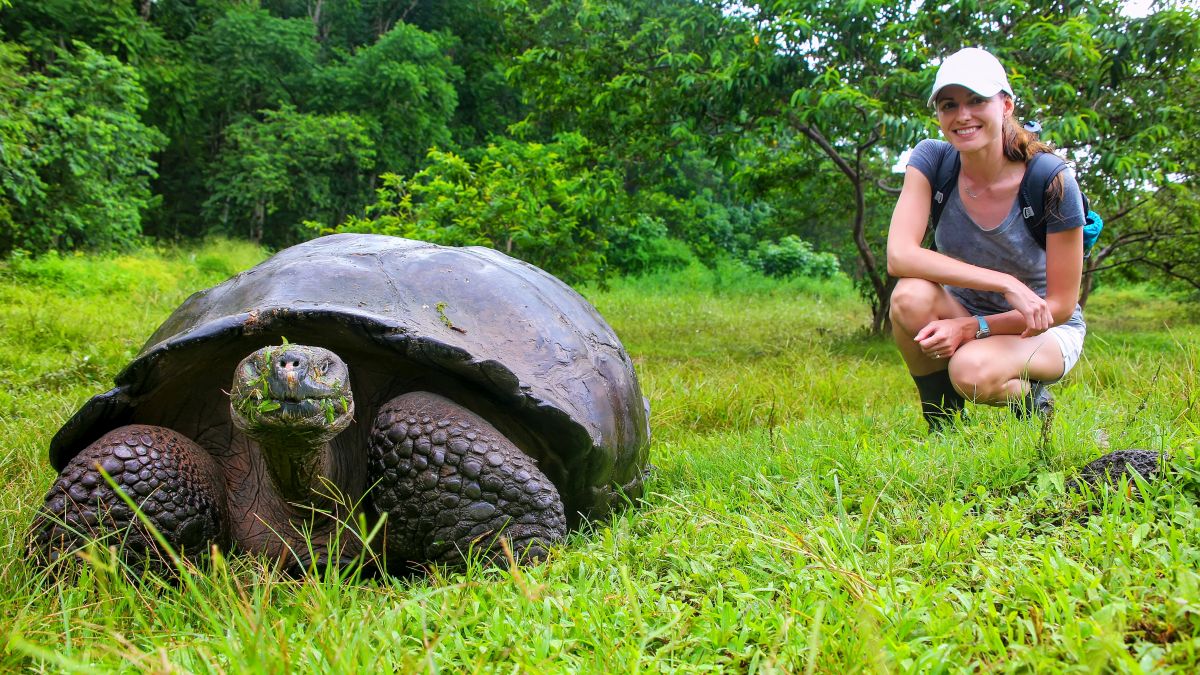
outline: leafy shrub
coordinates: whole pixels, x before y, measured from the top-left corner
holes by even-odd
[[[794,276],[822,278],[830,278],[839,271],[837,257],[830,253],[816,252],[810,243],[794,235],[786,235],[777,242],[763,241],[749,253],[749,263],[769,276],[778,277],[790,277]]]
[[[635,267],[660,260],[654,249],[666,234],[655,221],[631,217],[619,174],[592,158],[592,145],[579,134],[564,134],[547,144],[506,140],[489,146],[475,163],[449,152],[430,150],[427,167],[409,177],[385,173],[376,203],[367,209],[367,218],[352,217],[331,231],[381,233],[452,245],[481,245],[495,248],[543,268],[570,283],[604,278],[613,237],[624,247],[613,259]]]
[[[95,297],[109,295],[125,297],[135,293],[157,298],[161,293],[184,294],[219,283],[233,275],[262,261],[268,254],[266,249],[244,241],[211,237],[200,246],[172,247],[137,246],[124,253],[86,254],[80,251],[66,252],[51,251],[36,255],[17,249],[0,264],[0,279],[10,279],[27,287],[74,297]]]
[[[22,73],[26,66],[22,50],[0,44],[0,146],[0,254],[18,248],[39,252],[54,248],[108,248],[131,245],[141,234],[141,213],[155,201],[148,184],[156,169],[150,156],[167,142],[164,136],[139,120],[148,103],[134,69],[77,41],[69,48],[55,48],[55,58],[41,71]]]
[[[679,239],[669,236],[666,226],[660,219],[644,214],[637,214],[628,219],[631,224],[627,226],[615,225],[609,237],[607,259],[608,268],[622,274],[640,275],[651,271],[680,269],[696,259],[688,245]]]
[[[262,111],[262,120],[247,115],[225,128],[226,146],[212,166],[207,181],[212,194],[205,206],[206,213],[229,233],[247,233],[252,241],[278,245],[293,244],[303,233],[298,223],[309,218],[334,220],[357,208],[365,196],[366,171],[374,166],[374,152],[363,124],[355,116],[343,114],[319,115],[300,113],[286,106],[279,110]]]
[[[723,254],[744,254],[760,237],[760,230],[771,209],[758,201],[747,206],[730,203],[730,196],[708,188],[695,189],[682,185],[671,185],[666,188],[646,189],[631,197],[632,207],[637,213],[662,222],[669,237],[686,243],[697,258],[710,268]]]
[[[81,252],[63,253],[52,250],[37,256],[32,256],[22,250],[13,251],[8,263],[8,274],[24,284],[73,296],[90,297],[145,292],[167,283],[170,273],[159,261],[147,262],[149,258],[123,255],[87,256]],[[106,264],[97,264],[98,259]]]

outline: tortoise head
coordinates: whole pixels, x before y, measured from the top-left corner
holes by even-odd
[[[348,426],[353,417],[354,407],[347,366],[336,354],[323,348],[300,345],[286,344],[262,348],[250,354],[236,367],[230,397],[231,416],[235,426],[250,437],[271,443],[292,443],[310,447],[330,440]]]

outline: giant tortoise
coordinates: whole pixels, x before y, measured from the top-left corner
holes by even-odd
[[[193,294],[161,325],[108,391],[92,398],[54,435],[49,461],[60,472],[32,526],[32,549],[51,561],[99,534],[118,533],[128,560],[148,560],[162,555],[150,533],[108,481],[113,480],[175,549],[204,553],[214,545],[262,555],[300,569],[367,556],[390,563],[461,562],[471,551],[496,559],[506,543],[518,559],[539,559],[580,520],[598,518],[641,495],[649,443],[648,411],[631,360],[611,328],[584,298],[548,273],[496,251],[481,247],[455,248],[379,235],[336,234],[294,246],[213,288]],[[383,518],[382,535],[368,548],[344,526],[361,518]]]

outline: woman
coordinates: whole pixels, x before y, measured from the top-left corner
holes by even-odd
[[[890,313],[895,340],[920,393],[923,414],[931,429],[937,431],[962,409],[965,399],[992,405],[1011,405],[1020,416],[1050,414],[1053,402],[1044,384],[1061,379],[1080,358],[1086,328],[1078,303],[1083,263],[1083,203],[1072,172],[1061,171],[1046,190],[1046,211],[1057,215],[1048,226],[1044,250],[1031,235],[1022,218],[1017,194],[1028,162],[1036,153],[1053,150],[1015,122],[1013,94],[1002,65],[989,52],[969,47],[947,58],[939,68],[929,103],[934,106],[945,141],[923,140],[913,151],[890,225],[887,250],[888,272],[899,279],[891,297]],[[947,194],[935,235],[936,250],[922,248],[934,193],[933,178],[941,161],[952,161],[955,150],[962,161],[956,189]]]

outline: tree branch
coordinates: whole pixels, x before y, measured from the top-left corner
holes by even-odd
[[[806,124],[799,123],[797,127],[801,132],[820,147],[825,153],[846,176],[853,182],[857,184],[859,180],[859,176],[855,170],[840,154],[818,130]]]
[[[1136,201],[1131,205],[1106,218],[1106,222],[1114,222],[1124,217],[1134,210],[1157,197],[1164,188],[1159,187],[1155,192],[1140,200]]]
[[[876,186],[887,194],[898,195],[902,192],[902,188],[889,186],[885,182],[883,178],[876,180]]]

